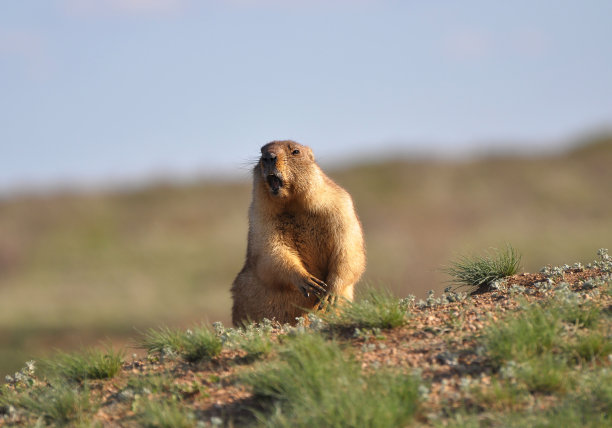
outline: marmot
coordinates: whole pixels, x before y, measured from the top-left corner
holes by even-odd
[[[249,211],[249,226],[246,262],[230,288],[233,298],[232,319],[234,326],[250,321],[260,321],[265,318],[274,319],[282,323],[296,323],[296,317],[304,316],[310,310],[316,309],[322,300],[331,296],[352,300],[354,288],[365,268],[365,252],[362,229],[350,195],[326,175],[316,163],[311,148],[292,141],[274,141],[261,147],[261,156],[253,171],[253,183],[252,200]]]

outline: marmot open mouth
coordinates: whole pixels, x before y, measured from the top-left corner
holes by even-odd
[[[280,188],[282,187],[283,183],[280,177],[276,175],[272,174],[267,176],[267,182],[274,194],[277,194]]]

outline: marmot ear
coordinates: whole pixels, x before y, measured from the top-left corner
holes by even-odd
[[[310,158],[311,161],[315,161],[314,153],[313,152],[311,148],[306,146],[306,148],[305,146],[309,158]]]

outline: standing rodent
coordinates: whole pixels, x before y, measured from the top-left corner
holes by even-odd
[[[355,285],[365,269],[365,252],[362,229],[349,194],[326,175],[316,163],[311,149],[292,141],[274,141],[261,147],[261,158],[253,170],[253,194],[249,212],[249,228],[246,261],[233,283],[231,290],[233,298],[232,319],[234,326],[251,321],[260,321],[265,318],[274,319],[282,323],[295,323],[297,318],[318,307],[320,300],[332,296],[352,300]]]

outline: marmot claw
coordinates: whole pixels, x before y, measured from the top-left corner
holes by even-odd
[[[320,298],[326,295],[328,287],[326,283],[314,277],[310,276],[310,277],[304,279],[300,285],[299,288],[302,293],[305,297],[310,297],[311,292]]]

